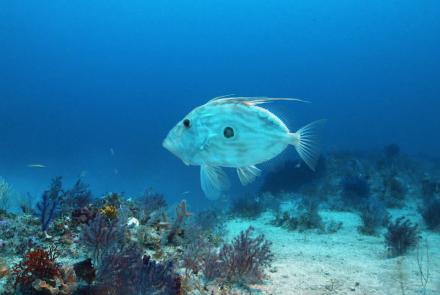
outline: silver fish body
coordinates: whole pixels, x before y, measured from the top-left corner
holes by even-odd
[[[164,147],[180,158],[188,165],[194,165],[201,166],[201,176],[202,188],[207,196],[211,198],[216,198],[229,186],[226,174],[222,171],[221,167],[236,168],[241,182],[245,185],[253,181],[261,172],[255,165],[269,160],[275,157],[285,150],[288,145],[294,145],[307,164],[313,169],[318,155],[314,146],[314,132],[317,121],[301,132],[291,133],[286,125],[275,114],[257,105],[274,100],[294,100],[292,99],[257,98],[236,98],[232,97],[215,99],[193,110],[171,130],[163,143]]]

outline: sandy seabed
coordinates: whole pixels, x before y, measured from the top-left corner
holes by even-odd
[[[242,230],[253,225],[256,234],[264,234],[268,240],[273,242],[272,249],[275,255],[273,265],[268,274],[268,279],[264,284],[252,286],[251,290],[242,292],[246,294],[303,295],[351,294],[356,295],[385,295],[440,294],[440,234],[423,230],[420,246],[404,256],[395,258],[388,258],[383,236],[383,232],[377,236],[368,236],[360,234],[357,229],[361,222],[359,216],[353,213],[344,212],[320,211],[321,215],[325,221],[343,222],[343,226],[338,232],[330,234],[323,234],[312,231],[303,232],[289,231],[269,224],[273,217],[270,213],[263,214],[258,220],[248,220],[234,219],[227,224],[229,237],[235,236]],[[393,217],[404,215],[419,224],[423,224],[413,208],[412,210],[389,210]],[[425,276],[429,273],[426,288],[422,284],[418,260]]]

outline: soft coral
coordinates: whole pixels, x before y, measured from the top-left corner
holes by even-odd
[[[61,275],[60,266],[55,262],[58,256],[58,252],[55,247],[51,247],[47,250],[39,248],[32,250],[25,254],[24,258],[21,262],[14,266],[13,271],[15,275],[15,286],[20,285],[26,286],[30,284],[37,279],[46,280],[52,279]]]

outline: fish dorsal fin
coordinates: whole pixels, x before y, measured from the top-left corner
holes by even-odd
[[[297,102],[310,103],[307,101],[295,98],[281,98],[259,97],[230,97],[230,95],[227,95],[223,96],[217,97],[209,101],[208,104],[210,103],[215,104],[223,104],[236,103],[251,106],[267,103],[275,101],[293,101]]]
[[[261,174],[261,170],[255,166],[247,166],[249,167],[245,167],[237,168],[237,173],[240,181],[242,185],[247,185],[251,183]]]
[[[208,199],[214,200],[219,198],[222,194],[225,191],[229,188],[230,184],[228,177],[221,167],[218,167],[206,165],[202,165],[200,172],[201,186],[203,191]]]

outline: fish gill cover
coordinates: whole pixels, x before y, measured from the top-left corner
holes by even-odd
[[[440,187],[439,132],[440,4],[436,0],[412,1],[244,0],[182,1],[4,1],[0,3],[0,295],[9,294],[440,294]]]

